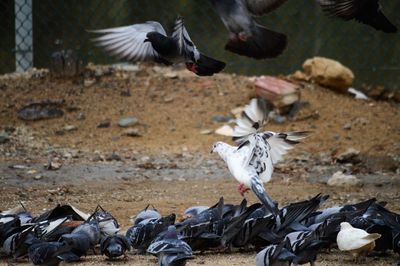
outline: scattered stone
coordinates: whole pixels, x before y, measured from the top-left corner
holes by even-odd
[[[170,103],[174,101],[174,97],[170,96],[169,97],[165,97],[164,100],[165,103]]]
[[[326,58],[320,57],[314,57],[314,58],[306,60],[303,65],[304,70],[306,75],[310,77],[310,79],[319,84],[338,91],[346,94],[348,88],[352,85],[354,79],[354,75],[352,71],[348,68],[344,66],[340,63],[334,60]]]
[[[45,168],[48,170],[57,170],[61,168],[62,164],[60,162],[54,161],[52,161],[46,165]]]
[[[9,135],[4,131],[0,132],[0,144],[3,144],[9,141],[10,139]]]
[[[86,118],[86,117],[85,113],[81,112],[80,112],[77,117],[77,120],[85,120]]]
[[[24,165],[13,165],[9,166],[10,169],[14,169],[19,170],[30,168],[28,166]]]
[[[77,126],[73,125],[66,125],[63,129],[68,132],[77,130],[78,129]]]
[[[89,87],[96,83],[96,79],[94,78],[85,78],[84,81],[84,85],[85,87]]]
[[[353,123],[350,122],[346,123],[343,127],[343,129],[348,130],[350,130],[352,128],[352,124]]]
[[[143,135],[141,134],[140,134],[139,130],[134,128],[131,128],[124,130],[122,134],[122,135],[126,136],[135,137],[140,137]]]
[[[354,95],[355,99],[365,100],[369,100],[369,99],[364,93],[353,88],[349,88],[348,91],[350,94]]]
[[[240,118],[244,110],[244,107],[242,106],[240,107],[238,107],[231,110],[231,112],[235,117],[236,118]]]
[[[105,157],[106,161],[120,161],[122,160],[121,156],[117,153],[116,152],[112,152],[112,153],[108,155]]]
[[[205,130],[200,131],[200,134],[207,135],[209,135],[213,133],[213,130],[207,129],[203,129]]]
[[[352,148],[349,148],[344,152],[338,154],[333,158],[337,159],[335,160],[341,163],[355,163],[360,161],[356,158],[360,153],[361,152],[357,150],[351,147]]]
[[[225,125],[215,130],[215,133],[219,135],[228,136],[233,136],[233,129],[232,127],[228,125]]]
[[[120,95],[124,97],[130,97],[131,96],[131,92],[128,88],[127,90],[121,91]]]
[[[347,175],[342,172],[343,171],[339,171],[335,173],[334,173],[331,178],[328,179],[327,184],[330,186],[349,187],[358,186],[362,185],[361,184],[361,180],[356,177],[357,176],[351,175]]]
[[[43,175],[39,174],[34,176],[34,180],[39,180],[43,178]]]
[[[101,122],[97,125],[97,128],[109,128],[111,124],[111,121],[108,119],[105,120]]]
[[[218,115],[216,115],[212,117],[212,121],[218,123],[226,123],[231,121],[232,119],[232,117],[228,116]]]
[[[177,72],[173,71],[169,71],[165,73],[164,72],[164,77],[171,79],[175,79],[179,77],[178,76]]]
[[[53,101],[47,100],[49,101],[35,102],[27,105],[18,111],[18,118],[25,120],[32,121],[44,119],[49,119],[63,117],[64,113],[60,108],[60,107],[63,103],[63,101]]]
[[[127,127],[132,126],[138,123],[138,119],[134,117],[125,117],[127,118],[123,118],[119,120],[118,125],[121,127]]]

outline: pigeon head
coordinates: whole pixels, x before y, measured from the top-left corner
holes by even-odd
[[[219,153],[223,151],[224,150],[223,146],[224,148],[224,143],[219,141],[214,143],[212,148],[211,153],[217,153],[215,152]]]
[[[340,225],[341,230],[346,229],[353,228],[350,223],[346,222],[342,222]]]
[[[178,238],[177,235],[176,227],[173,225],[169,225],[171,226],[168,226],[167,232],[165,236],[165,238],[170,239],[176,239]]]

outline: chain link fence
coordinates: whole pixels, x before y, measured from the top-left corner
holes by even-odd
[[[39,68],[50,66],[52,52],[71,49],[77,52],[82,61],[100,64],[118,62],[94,46],[90,40],[93,36],[85,30],[119,26],[151,20],[156,20],[162,23],[167,31],[171,30],[175,18],[179,15],[184,16],[187,28],[198,48],[209,55],[227,62],[226,71],[249,75],[266,74],[287,74],[301,68],[302,63],[308,58],[315,56],[325,56],[339,61],[353,70],[356,76],[356,85],[366,84],[383,85],[392,89],[398,89],[400,82],[400,35],[379,32],[370,27],[354,22],[344,22],[325,17],[317,4],[313,0],[301,1],[289,1],[277,11],[258,19],[260,23],[271,29],[287,34],[289,42],[287,50],[276,59],[258,61],[229,53],[223,48],[228,37],[228,33],[207,0],[87,0],[83,1],[73,0],[0,0],[0,35],[0,73],[24,70],[32,66]],[[400,1],[381,0],[384,11],[393,23],[400,27]]]

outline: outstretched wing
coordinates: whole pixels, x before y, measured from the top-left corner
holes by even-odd
[[[236,125],[234,129],[233,136],[233,140],[240,144],[245,141],[249,135],[257,133],[260,128],[266,123],[267,118],[270,108],[269,104],[265,100],[257,98],[253,98],[249,104],[245,106],[244,110],[241,117],[236,120]]]
[[[291,132],[277,133],[268,131],[261,134],[263,139],[268,143],[270,148],[269,152],[271,156],[272,161],[273,165],[282,160],[284,155],[291,149],[295,146],[293,145],[300,143],[299,139],[300,140],[308,136],[310,132],[306,131]]]
[[[152,32],[157,32],[161,34],[166,35],[165,31],[161,24],[155,21],[147,21],[145,23],[113,28],[90,31],[94,33],[103,34],[102,36],[92,39],[97,45],[103,47],[107,52],[120,58],[131,61],[148,61],[153,60],[157,61],[160,59],[160,55],[154,50],[150,42],[145,42],[147,33]]]
[[[200,53],[194,44],[189,35],[184,25],[184,19],[180,16],[175,22],[174,29],[172,34],[172,38],[173,38],[177,41],[180,52],[187,60],[193,61],[195,62],[200,59]]]
[[[246,0],[247,7],[250,12],[254,15],[256,16],[260,16],[268,13],[278,8],[286,2],[288,0]]]

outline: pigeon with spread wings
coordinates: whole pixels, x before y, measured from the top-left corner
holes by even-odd
[[[167,65],[182,63],[186,64],[187,69],[200,76],[210,76],[221,71],[225,67],[225,63],[206,56],[199,51],[192,41],[185,27],[183,18],[178,18],[175,22],[173,32],[171,36],[167,36],[166,31],[159,22],[153,21],[148,21],[144,23],[121,27],[97,30],[91,31],[95,33],[102,34],[102,36],[95,38],[94,41],[97,45],[103,47],[107,52],[120,58],[130,61],[153,61]]]
[[[246,191],[251,189],[268,210],[276,216],[278,213],[277,206],[265,191],[263,184],[270,181],[273,171],[273,165],[282,160],[284,155],[296,144],[302,139],[307,136],[308,132],[304,131],[295,132],[277,133],[269,131],[263,132],[259,132],[261,128],[265,123],[267,116],[268,106],[266,102],[260,99],[252,99],[249,105],[245,107],[242,117],[236,120],[236,126],[233,133],[234,139],[239,146],[233,146],[223,142],[218,142],[213,145],[212,152],[217,152],[226,163],[231,173],[240,184],[238,190],[243,196]]]
[[[230,38],[225,47],[225,49],[237,54],[251,57],[257,59],[274,58],[281,54],[287,45],[287,39],[285,35],[268,29],[256,22],[253,17],[267,14],[280,6],[288,0],[210,0],[216,11],[230,34]]]
[[[393,33],[397,32],[397,27],[390,22],[383,13],[381,5],[379,4],[379,0],[316,0],[320,5],[325,13],[329,16],[339,18],[345,20],[350,20],[354,19],[359,22],[369,25],[378,30],[382,31],[386,33]]]

